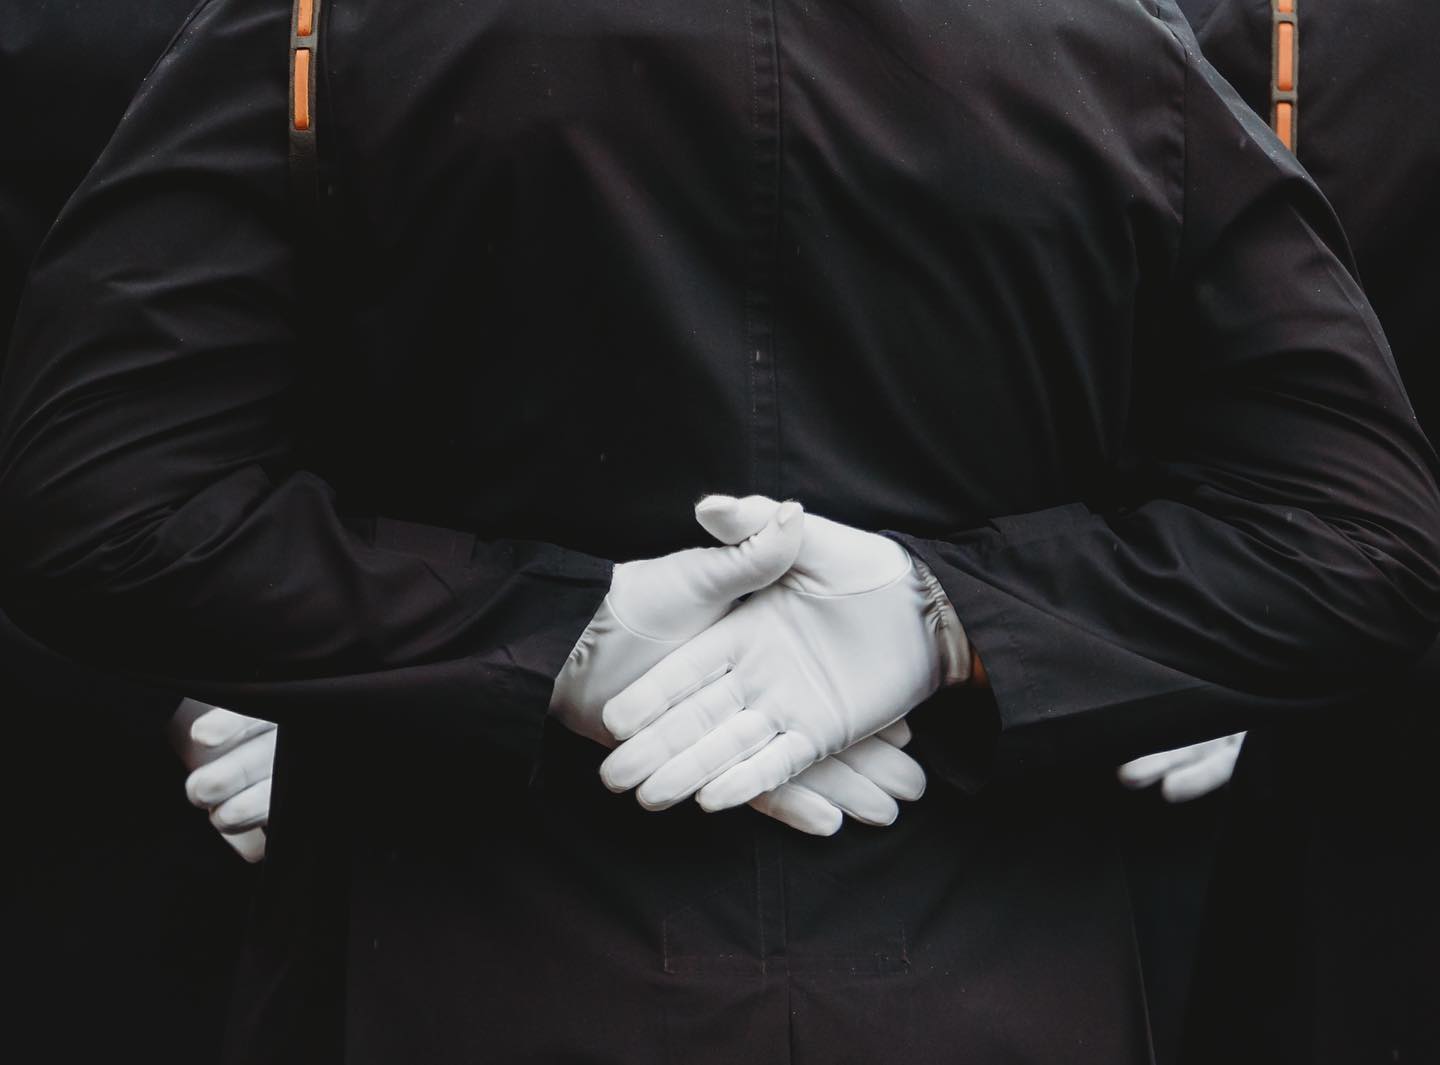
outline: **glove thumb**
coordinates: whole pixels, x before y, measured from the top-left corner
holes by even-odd
[[[719,494],[706,496],[695,507],[696,520],[704,530],[722,544],[738,544],[759,532],[775,515],[781,505],[769,497],[754,495],[741,498]]]
[[[791,501],[778,505],[761,497],[750,497],[761,501],[771,509],[762,518],[755,507],[747,517],[754,527],[745,532],[746,522],[737,517],[719,523],[735,539],[717,538],[734,546],[698,550],[693,560],[695,580],[704,590],[704,597],[713,601],[731,601],[772,584],[789,570],[799,553],[803,539],[803,510],[799,503]],[[708,499],[696,507],[697,520],[710,531],[700,514]]]

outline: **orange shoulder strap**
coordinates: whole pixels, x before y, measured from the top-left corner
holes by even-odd
[[[1272,20],[1271,124],[1278,137],[1291,151],[1295,152],[1298,120],[1298,100],[1299,46],[1297,0],[1271,0]]]
[[[318,168],[315,142],[317,61],[322,0],[293,0],[290,53],[289,120],[290,170],[297,211],[303,216],[313,213],[318,197]]]

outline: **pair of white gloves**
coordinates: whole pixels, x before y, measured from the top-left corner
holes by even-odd
[[[551,708],[570,729],[610,747],[624,740],[604,763],[601,776],[614,791],[635,787],[646,808],[663,809],[699,791],[702,806],[713,811],[745,803],[800,830],[825,836],[838,830],[845,815],[874,826],[893,823],[900,801],[918,799],[926,787],[923,769],[901,750],[911,737],[903,716],[940,686],[968,676],[970,648],[939,584],[892,540],[804,514],[799,505],[760,498],[709,497],[696,507],[697,521],[724,545],[617,565],[609,593],[558,677]],[[188,770],[186,793],[240,856],[254,863],[264,856],[276,733],[275,724],[186,698],[171,719],[171,739]]]
[[[191,774],[186,781],[186,794],[194,805],[209,811],[212,824],[245,861],[253,863],[264,858],[276,733],[274,724],[186,698],[172,720],[177,749]],[[812,833],[829,834],[839,828],[844,812],[868,824],[890,824],[898,812],[897,799],[914,800],[923,793],[925,782],[922,769],[900,750],[910,740],[908,727],[901,720],[876,735],[814,765],[774,791],[751,800],[752,806],[783,822]],[[1245,735],[1241,733],[1135,759],[1118,768],[1120,782],[1136,790],[1159,783],[1165,800],[1176,804],[1200,797],[1222,787],[1230,779]]]
[[[551,709],[568,728],[614,749],[600,768],[603,782],[615,792],[635,788],[642,807],[661,810],[694,795],[708,812],[745,804],[805,832],[826,836],[838,830],[845,814],[869,825],[887,825],[899,814],[897,800],[915,800],[926,784],[921,767],[899,749],[910,739],[903,717],[944,684],[962,682],[969,674],[970,654],[963,630],[936,579],[893,540],[804,513],[798,503],[711,495],[695,507],[697,522],[722,545],[617,565],[609,594],[558,677]]]
[[[617,565],[609,593],[558,677],[550,709],[571,730],[615,749],[602,766],[602,780],[615,792],[637,787],[640,804],[658,811],[696,794],[703,809],[717,811],[744,803],[803,832],[827,836],[839,830],[845,815],[869,825],[890,825],[899,814],[898,802],[918,799],[926,787],[922,768],[901,750],[911,738],[903,716],[940,687],[968,679],[971,653],[963,629],[938,582],[895,541],[804,513],[798,503],[711,495],[696,506],[696,521],[722,545]],[[171,719],[171,738],[188,770],[186,793],[243,859],[254,863],[264,856],[276,725],[186,698]],[[1205,794],[1229,780],[1243,733],[1137,759],[1117,771],[1123,784],[1140,788],[1161,781],[1164,797],[1176,803]]]
[[[759,497],[710,496],[696,506],[697,522],[726,548],[699,549],[617,567],[610,594],[557,680],[552,708],[571,729],[610,747],[623,740],[602,766],[602,779],[615,791],[636,787],[641,805],[660,810],[696,793],[701,807],[714,811],[746,803],[805,832],[827,835],[839,829],[843,813],[868,824],[889,825],[899,813],[896,800],[917,799],[924,789],[923,771],[900,750],[910,738],[902,716],[943,684],[963,682],[969,675],[970,651],[963,629],[937,580],[895,542]],[[1167,801],[1181,803],[1214,791],[1229,781],[1245,735],[1241,733],[1135,759],[1117,770],[1120,782],[1134,789],[1159,783]]]

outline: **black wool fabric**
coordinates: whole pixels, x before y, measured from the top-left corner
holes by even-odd
[[[163,731],[181,696],[128,681],[55,654],[0,611],[0,708],[6,724],[7,767],[0,798],[11,813],[3,921],[10,992],[6,1016],[9,1039],[35,1062],[98,1060],[121,1046],[159,1065],[216,1062],[255,873],[240,860],[184,796],[184,772]],[[0,357],[5,350],[26,273],[46,231],[106,144],[132,95],[194,5],[192,0],[72,0],[66,3],[0,4],[0,229]]]
[[[288,2],[208,0],[162,61],[40,253],[0,397],[0,545],[5,600],[24,623],[62,648],[283,722],[269,861],[231,1047],[234,1061],[817,1061],[1145,1062],[1150,1050],[1107,776],[1115,760],[1269,719],[1305,715],[1362,689],[1375,664],[1412,658],[1440,623],[1433,465],[1330,210],[1309,179],[1205,62],[1174,7],[1031,0],[1007,5],[735,3],[332,4],[324,18],[317,115],[322,197],[311,218],[291,201],[286,162]],[[988,669],[994,693],[947,694],[915,715],[933,787],[894,827],[806,840],[750,814],[645,813],[595,780],[599,751],[544,726],[551,681],[607,589],[611,563],[701,542],[689,507],[706,490],[795,496],[814,512],[898,536],[938,575]]]
[[[1432,829],[1440,814],[1428,760],[1437,740],[1436,698],[1440,693],[1440,648],[1432,647],[1414,669],[1397,671],[1377,660],[1379,691],[1324,716],[1252,729],[1236,771],[1185,1032],[1185,1061],[1193,1065],[1291,1062],[1319,1065],[1440,1060],[1440,983],[1432,961],[1440,949],[1440,923],[1432,901],[1440,892],[1440,863]],[[1297,154],[1342,221],[1365,291],[1382,325],[1423,428],[1433,437],[1440,426],[1440,206],[1433,191],[1440,171],[1440,125],[1433,120],[1440,82],[1434,42],[1440,39],[1440,8],[1420,0],[1299,0]],[[1268,116],[1272,16],[1268,0],[1212,0],[1181,6],[1192,19],[1203,52],[1257,114]]]

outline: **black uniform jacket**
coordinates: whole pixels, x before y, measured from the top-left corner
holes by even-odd
[[[1430,755],[1440,743],[1440,649],[1438,644],[1411,670],[1359,704],[1313,719],[1251,730],[1237,772],[1187,1036],[1189,1060],[1198,1065],[1291,1062],[1342,1065],[1374,1061],[1440,1061],[1440,980],[1433,961],[1440,952],[1440,857],[1434,834],[1440,811]],[[1359,277],[1388,338],[1423,428],[1433,437],[1440,428],[1440,157],[1440,6],[1423,0],[1303,0],[1297,5],[1299,46],[1297,156],[1333,205],[1354,251]],[[1271,10],[1269,0],[1206,0],[1185,6],[1204,53],[1258,114],[1269,115]]]
[[[235,1036],[235,1060],[460,1061],[1145,1061],[1142,989],[1103,787],[1115,759],[1243,726],[1255,715],[1302,713],[1357,690],[1369,669],[1413,655],[1434,632],[1440,600],[1432,462],[1330,212],[1305,175],[1200,57],[1177,11],[1130,0],[856,3],[338,0],[323,10],[316,117],[323,171],[318,208],[293,200],[287,166],[288,0],[208,0],[158,67],[43,249],[21,311],[0,403],[0,534],[7,605],[54,644],[283,721],[264,898]],[[815,513],[899,535],[939,576],[989,670],[994,694],[944,697],[913,715],[928,744],[931,791],[891,828],[806,839],[751,814],[648,813],[599,786],[594,748],[543,725],[552,679],[608,587],[610,563],[699,542],[689,505],[709,489],[798,497]]]
[[[253,874],[185,798],[184,771],[164,732],[180,696],[130,683],[62,658],[22,633],[0,611],[0,701],[8,765],[0,784],[0,802],[7,811],[8,866],[0,906],[7,978],[6,1031],[13,1045],[39,1048],[40,1061],[93,1061],[119,1046],[135,1048],[150,1063],[200,1065],[217,1059]],[[136,88],[194,5],[192,0],[71,0],[66,3],[0,3],[0,270],[0,357],[8,339],[24,276],[49,225],[102,150]]]

